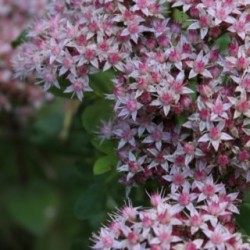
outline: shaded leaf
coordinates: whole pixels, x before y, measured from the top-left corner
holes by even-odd
[[[194,92],[189,94],[192,100],[192,101],[196,101],[197,97],[197,82],[195,81],[190,81],[189,84],[189,88],[193,90],[193,91]]]
[[[97,175],[103,174],[109,171],[118,164],[118,159],[116,155],[112,154],[101,157],[102,158],[97,159],[97,160],[94,165],[93,170],[94,174]]]
[[[27,41],[27,31],[26,33],[25,31],[21,33],[18,38],[11,43],[11,44],[13,48],[15,48],[22,44],[23,43]]]
[[[111,101],[103,99],[101,99],[95,102],[91,105],[86,108],[82,115],[82,122],[84,127],[87,131],[88,132],[92,134],[92,133],[97,131],[101,120],[107,120],[112,116],[113,110],[113,106]]]
[[[249,188],[245,191],[243,199],[243,203],[240,207],[240,213],[236,218],[237,221],[240,226],[240,230],[241,230],[243,234],[250,235],[250,216],[249,218],[250,212],[250,188]]]
[[[107,154],[111,153],[115,151],[117,147],[117,142],[110,140],[106,140],[102,142],[100,140],[96,135],[91,141],[92,145],[98,150],[102,152]]]
[[[25,188],[12,190],[8,195],[6,202],[6,206],[7,210],[13,221],[14,221],[21,226],[31,233],[38,236],[42,235],[48,228],[52,222],[55,215],[56,209],[57,197],[54,191],[50,187],[43,183],[35,184]]]
[[[49,92],[56,96],[69,99],[71,98],[72,100],[72,98],[77,99],[76,95],[74,95],[71,93],[64,93],[65,89],[71,84],[69,80],[63,77],[58,77],[58,81],[60,86],[60,89],[59,89],[55,87],[54,86],[49,89]]]
[[[217,39],[215,43],[218,45],[220,51],[225,51],[228,47],[231,41],[231,39],[229,35],[230,34],[225,34],[223,35]]]
[[[174,22],[181,24],[183,28],[185,28],[189,26],[192,22],[189,18],[189,16],[185,13],[181,11],[180,10],[175,8],[173,11],[173,18]]]
[[[187,120],[187,116],[183,115],[179,115],[176,117],[176,121],[179,127],[180,126],[181,127]]]
[[[112,87],[113,87],[112,80],[115,76],[115,75],[114,71],[110,70],[107,71],[89,75],[90,83],[91,88],[98,94],[102,95],[105,93],[111,93]]]
[[[239,224],[241,229],[248,235],[250,235],[250,217],[249,219],[250,211],[250,203],[244,203],[240,208],[240,215],[236,216],[236,219]]]
[[[102,214],[105,209],[106,194],[105,191],[104,187],[100,184],[94,184],[88,188],[82,195],[77,202],[75,206],[75,213],[78,219],[92,219],[99,216],[101,214]]]

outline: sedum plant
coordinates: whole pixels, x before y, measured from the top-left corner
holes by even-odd
[[[39,84],[46,90],[75,97],[82,101],[85,96],[103,96],[113,104],[113,111],[109,119],[101,123],[99,136],[101,141],[112,140],[117,143],[116,152],[118,159],[116,170],[122,174],[121,182],[128,187],[142,185],[152,181],[161,189],[165,189],[165,195],[155,194],[150,196],[151,208],[135,208],[130,204],[113,215],[111,225],[102,228],[98,235],[93,236],[94,242],[93,249],[187,249],[250,249],[249,243],[243,243],[243,238],[235,221],[235,215],[250,180],[249,148],[250,144],[250,104],[249,100],[250,84],[249,38],[250,34],[250,2],[234,0],[113,0],[54,0],[47,6],[47,15],[34,23],[27,35],[29,40],[18,48],[19,53],[13,60],[17,77],[35,75]],[[109,170],[110,166],[102,161],[97,167],[96,172],[102,173]],[[106,161],[114,162],[113,157],[106,157]],[[105,90],[112,88],[111,92]]]

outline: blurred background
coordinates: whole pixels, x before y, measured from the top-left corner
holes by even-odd
[[[119,205],[123,204],[124,191],[122,186],[118,183],[116,175],[110,173],[99,176],[93,176],[92,167],[95,160],[103,154],[92,146],[90,136],[83,127],[81,120],[82,108],[74,101],[67,101],[55,97],[52,102],[46,104],[37,111],[24,123],[21,115],[16,116],[5,112],[1,112],[0,139],[0,224],[0,250],[40,250],[89,249],[90,243],[89,238],[92,232],[97,230],[101,223],[105,221],[107,213]]]

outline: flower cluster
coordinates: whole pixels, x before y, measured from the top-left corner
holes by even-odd
[[[35,73],[46,90],[52,87],[62,88],[58,77],[67,79],[68,86],[61,91],[75,95],[82,101],[85,91],[92,91],[89,82],[89,75],[109,70],[116,75],[113,80],[113,93],[105,96],[114,102],[115,117],[101,126],[102,139],[114,139],[118,141],[118,155],[120,160],[116,170],[125,173],[122,180],[126,185],[140,184],[149,179],[156,179],[160,185],[164,185],[169,193],[166,198],[159,198],[159,203],[148,210],[142,210],[129,207],[114,217],[114,224],[109,228],[104,228],[96,239],[94,249],[249,249],[248,245],[244,246],[241,240],[241,235],[237,234],[232,216],[237,210],[233,202],[238,195],[226,193],[230,190],[244,191],[250,180],[250,59],[250,28],[249,1],[229,0],[100,0],[69,0],[65,1],[54,0],[48,7],[49,17],[35,23],[28,35],[30,38],[14,61],[17,76],[25,76]],[[195,215],[198,219],[198,228],[192,225],[192,219]],[[171,211],[171,215],[164,217],[167,210]],[[129,210],[133,215],[125,215]]]
[[[99,233],[93,235],[94,244],[92,249],[101,250],[121,249],[142,250],[164,250],[168,249],[177,250],[218,250],[232,249],[246,250],[250,249],[250,243],[243,243],[242,235],[236,231],[235,223],[232,217],[233,213],[237,212],[235,205],[237,198],[237,193],[226,194],[222,184],[216,184],[212,192],[213,187],[208,188],[203,182],[198,181],[194,181],[192,185],[187,183],[182,185],[177,194],[170,194],[165,197],[158,193],[154,194],[150,196],[151,207],[147,209],[138,207],[134,207],[130,204],[112,216],[112,221],[108,226],[102,227]],[[211,181],[210,177],[204,181],[207,183]]]
[[[185,28],[175,23],[173,19],[155,20],[152,24],[152,33],[143,36],[138,44],[139,48],[136,57],[125,62],[124,73],[115,80],[114,94],[108,97],[115,100],[115,109],[117,116],[113,129],[113,136],[119,140],[118,148],[121,153],[121,163],[117,169],[126,173],[125,182],[143,182],[150,177],[164,179],[164,174],[168,173],[176,166],[190,168],[202,161],[215,170],[214,174],[220,173],[230,178],[232,185],[243,185],[250,180],[249,149],[250,144],[249,115],[250,108],[248,99],[250,78],[249,71],[249,17],[248,12],[249,4],[241,1],[169,1],[172,8],[181,6],[188,16],[183,20]],[[221,40],[229,44],[224,49]]]
[[[46,1],[40,1],[39,5],[37,1],[17,1],[13,0],[9,1],[5,1],[0,1],[1,6],[0,15],[0,23],[1,27],[0,32],[0,100],[0,111],[16,113],[24,117],[29,116],[32,112],[33,109],[39,107],[47,98],[51,98],[51,94],[46,94],[38,87],[33,85],[34,81],[31,77],[26,81],[14,80],[14,73],[12,68],[11,59],[16,56],[16,52],[13,43],[22,33],[31,19],[31,15],[36,11],[38,15],[42,15],[42,13],[45,8]]]
[[[75,94],[81,101],[84,92],[91,91],[88,75],[100,71],[104,71],[112,68],[120,72],[124,72],[125,61],[134,57],[134,51],[142,35],[146,32],[152,33],[152,27],[146,23],[153,17],[157,18],[164,17],[160,14],[163,10],[162,6],[158,3],[154,1],[138,1],[132,7],[130,1],[52,1],[48,8],[48,18],[41,21],[35,22],[33,28],[28,35],[31,39],[31,43],[27,45],[30,49],[20,54],[19,58],[14,61],[17,75],[26,75],[34,71],[43,84],[46,90],[53,86],[59,88],[60,84],[57,80],[59,75],[69,80],[69,85],[63,92]],[[138,11],[142,9],[142,14]],[[163,29],[166,24],[163,23]]]
[[[91,91],[88,75],[111,69],[119,74],[113,81],[114,87],[113,94],[107,97],[114,100],[116,116],[113,124],[104,125],[105,127],[112,126],[111,133],[102,137],[115,137],[119,142],[118,149],[121,160],[118,170],[126,173],[125,182],[130,183],[141,182],[150,177],[164,176],[175,164],[190,167],[195,165],[201,160],[206,162],[209,157],[209,166],[216,168],[215,172],[230,175],[233,183],[235,178],[241,182],[250,180],[249,155],[250,137],[249,125],[250,121],[250,104],[248,100],[250,86],[249,59],[249,17],[247,13],[249,4],[244,1],[172,1],[168,0],[154,1],[146,0],[122,1],[54,1],[48,6],[49,17],[35,24],[29,33],[30,41],[14,60],[17,75],[27,75],[34,71],[46,90],[53,86],[60,88],[59,76],[67,79],[69,85],[62,91],[76,95],[81,101],[85,91]],[[175,14],[181,7],[186,16],[178,23]],[[176,125],[179,118],[185,121]],[[130,167],[132,161],[136,166]],[[227,46],[222,47],[226,40]]]

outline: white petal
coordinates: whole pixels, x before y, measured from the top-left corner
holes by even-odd
[[[221,137],[221,139],[226,140],[231,140],[234,138],[229,135],[229,134],[222,132]]]
[[[209,134],[205,134],[197,141],[200,142],[205,142],[210,141],[210,139],[208,135]]]
[[[196,22],[192,24],[187,28],[190,29],[199,29],[200,28],[200,24],[197,22]]]
[[[215,151],[218,151],[219,146],[220,142],[219,140],[213,140],[211,141],[213,148],[214,146]]]
[[[189,79],[190,79],[196,76],[197,75],[196,71],[195,73],[193,69],[192,69],[189,74]]]

